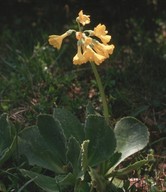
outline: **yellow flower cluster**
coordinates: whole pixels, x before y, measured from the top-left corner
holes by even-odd
[[[76,37],[77,41],[77,52],[73,59],[73,64],[78,65],[80,65],[89,61],[94,63],[98,65],[100,64],[112,54],[114,49],[114,45],[113,44],[109,45],[110,39],[111,41],[111,36],[106,34],[108,33],[108,32],[105,25],[99,24],[93,29],[95,30],[89,30],[81,31],[81,26],[79,31],[71,30],[69,30],[63,34],[59,36],[57,35],[50,35],[49,38],[49,44],[58,49],[60,49],[63,39],[74,32],[75,32]],[[80,26],[80,24],[84,26],[85,25],[90,23],[90,16],[88,15],[83,14],[83,12],[81,9],[76,20]],[[100,40],[101,42],[98,41]]]

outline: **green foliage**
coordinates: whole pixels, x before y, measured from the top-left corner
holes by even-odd
[[[100,163],[110,158],[115,150],[116,146],[116,143],[115,136],[112,129],[108,126],[103,117],[95,115],[89,115],[86,120],[85,125],[85,137],[90,141],[88,147],[88,164],[91,166],[95,166]]]
[[[5,161],[7,161],[12,154],[16,147],[16,134],[14,128],[12,128],[12,127],[8,121],[7,115],[5,114],[4,114],[0,116],[0,167],[2,166]]]
[[[58,121],[62,124],[61,125],[63,128],[64,134],[68,137],[66,138],[71,138],[69,137],[73,136],[78,139],[78,140],[81,144],[85,136],[84,135],[84,130],[82,125],[78,119],[71,113],[64,109],[61,109],[57,108],[59,109],[54,109],[53,114],[54,118],[59,120]]]
[[[27,176],[34,179],[35,183],[39,186],[44,190],[47,192],[58,192],[65,189],[71,185],[74,185],[74,179],[72,174],[70,173],[66,175],[62,176],[58,176],[54,178],[53,178],[36,173],[22,169],[21,171],[23,175]]]
[[[117,142],[117,151],[122,153],[121,160],[119,161],[122,161],[129,156],[134,153],[140,150],[146,146],[149,137],[149,133],[146,126],[141,122],[131,117],[126,117],[124,118],[123,118],[119,121],[116,123],[115,128],[114,130]]]
[[[47,143],[46,142],[39,132],[37,126],[33,126],[23,130],[20,134],[20,138],[21,145],[19,145],[19,151],[27,155],[29,162],[32,165],[37,165],[47,169],[52,170],[58,173],[64,173],[63,169],[62,168],[63,164],[60,160],[56,158],[56,153],[57,153],[54,148],[53,152],[50,148],[49,144]]]
[[[120,178],[125,175],[128,175],[131,171],[136,170],[149,161],[148,159],[142,160],[128,166],[122,169],[117,169],[117,166],[128,157],[144,148],[147,144],[149,136],[146,126],[144,125],[136,119],[131,117],[127,117],[122,119],[116,123],[114,132],[106,123],[104,117],[89,113],[83,126],[76,117],[66,110],[57,108],[52,116],[50,115],[39,115],[37,125],[23,130],[19,136],[19,153],[25,155],[28,159],[30,165],[36,165],[50,170],[55,174],[55,178],[30,170],[21,169],[22,174],[34,180],[35,183],[44,190],[48,192],[64,191],[67,190],[72,189],[72,191],[82,191],[86,188],[100,192],[104,192],[108,191],[108,188],[116,188],[115,183],[115,178]],[[84,138],[79,138],[83,131],[84,133]],[[80,131],[75,131],[76,129],[80,129]]]

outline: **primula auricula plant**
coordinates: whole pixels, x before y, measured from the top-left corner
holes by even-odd
[[[107,34],[106,26],[102,24],[98,24],[93,30],[83,30],[84,26],[90,23],[90,15],[84,15],[82,9],[79,13],[77,18],[76,19],[77,24],[78,22],[78,27],[79,31],[73,30],[74,29],[69,29],[68,31],[61,35],[50,35],[49,38],[49,44],[58,49],[60,49],[62,44],[63,39],[73,33],[75,33],[75,34],[77,41],[77,52],[75,56],[73,58],[73,64],[78,65],[80,65],[89,62],[91,63],[93,71],[95,75],[98,85],[102,100],[104,113],[103,111],[103,113],[106,120],[108,122],[109,115],[108,112],[108,107],[107,105],[103,87],[98,73],[94,64],[99,65],[112,54],[114,49],[114,45],[112,44],[107,44],[111,41],[111,36]]]
[[[80,120],[68,110],[59,108],[55,108],[53,114],[42,114],[38,116],[37,125],[32,126],[24,129],[19,135],[18,143],[19,143],[18,149],[19,153],[26,156],[30,165],[36,165],[50,171],[54,173],[54,177],[46,175],[42,171],[31,168],[31,170],[20,169],[21,173],[28,177],[46,192],[95,192],[130,191],[130,186],[125,184],[124,177],[130,172],[140,168],[143,164],[150,162],[148,158],[140,160],[133,164],[130,164],[122,169],[118,169],[118,165],[129,156],[141,150],[147,145],[149,137],[148,129],[143,123],[132,117],[125,117],[119,120],[115,125],[113,130],[109,125],[109,118],[108,109],[104,92],[100,77],[95,66],[102,63],[113,52],[114,46],[108,44],[111,38],[107,33],[105,25],[99,24],[92,30],[83,30],[83,26],[90,23],[90,16],[83,14],[82,10],[76,19],[79,31],[69,30],[60,36],[54,35],[49,36],[49,43],[58,49],[60,49],[64,38],[74,33],[77,40],[77,52],[73,59],[74,65],[80,65],[89,61],[91,65],[97,81],[103,104],[103,115],[96,114],[89,104],[87,107],[85,122],[80,122]],[[9,147],[14,145],[9,141],[10,146],[5,145],[0,147],[1,154],[0,158],[0,162],[4,162],[8,157],[10,152]],[[7,129],[10,134],[10,127],[6,120],[6,115],[0,116],[0,131],[4,133]],[[0,138],[4,143],[8,140],[4,138],[2,133]]]

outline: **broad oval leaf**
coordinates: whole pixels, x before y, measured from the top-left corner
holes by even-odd
[[[88,139],[90,141],[88,147],[88,158],[89,164],[90,166],[94,166],[97,165],[97,164],[107,160],[112,156],[115,150],[116,146],[116,141],[115,136],[113,131],[107,124],[104,118],[105,117],[94,115],[89,115],[87,118],[85,125],[85,129],[86,139]]]
[[[83,141],[85,136],[84,135],[84,130],[82,125],[78,119],[77,118],[77,117],[72,114],[72,113],[65,109],[57,108],[55,109],[54,110],[53,117],[56,119],[60,122],[64,132],[65,136],[68,138],[72,136],[76,138],[81,144],[82,142]]]
[[[56,151],[52,151],[49,146],[39,132],[38,128],[37,126],[33,126],[31,127],[25,128],[20,134],[19,141],[18,150],[19,148],[19,153],[25,155],[27,158],[31,166],[32,165],[37,165],[44,168],[48,169],[55,172],[56,173],[64,173],[63,166],[64,165],[60,160],[56,154]]]
[[[66,139],[64,134],[63,131],[62,127],[59,121],[54,119],[53,116],[49,115],[39,115],[37,124],[40,132],[43,137],[45,141],[49,146],[53,153],[55,152],[57,156],[58,159],[62,161],[60,162],[66,163],[66,149],[67,151],[66,143]]]
[[[116,150],[121,153],[122,153],[122,155],[120,159],[117,164],[117,165],[124,160],[124,159],[137,152],[144,148],[147,144],[149,140],[149,135],[148,128],[141,122],[135,118],[131,117],[125,117],[116,123],[114,131],[117,142],[117,146]]]

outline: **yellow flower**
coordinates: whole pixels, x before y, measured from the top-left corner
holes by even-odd
[[[88,61],[93,62],[94,62],[98,65],[102,63],[106,58],[104,56],[97,53],[88,45],[85,50],[84,54],[83,54]]]
[[[109,32],[106,30],[106,26],[104,25],[99,24],[94,28],[93,35],[94,35],[99,38],[100,38],[103,43],[106,44],[111,40],[111,36],[106,34]]]
[[[83,54],[82,54],[81,50],[81,46],[79,44],[77,47],[77,53],[74,57],[73,60],[73,64],[78,65],[82,64],[87,62],[87,60]]]
[[[83,25],[83,26],[90,23],[90,15],[87,15],[83,14],[83,13],[82,9],[79,13],[77,19],[76,17],[76,21],[77,21]]]
[[[93,45],[93,49],[99,54],[105,56],[107,58],[112,54],[115,47],[113,44],[109,45],[105,45],[97,41],[94,41]]]
[[[95,30],[85,30],[81,29],[84,27],[80,27],[80,24],[85,25],[90,23],[90,15],[85,15],[81,9],[76,20],[78,24],[79,30],[80,31],[77,31],[73,29],[68,30],[68,31],[61,35],[50,35],[48,40],[50,45],[51,45],[55,48],[60,49],[64,38],[70,35],[74,32],[75,32],[75,36],[77,40],[77,52],[76,54],[73,58],[73,64],[78,65],[80,65],[89,61],[94,63],[98,65],[100,64],[113,53],[114,48],[114,44],[108,45],[108,43],[111,39],[111,35],[107,35],[108,31],[106,30],[106,26],[102,24],[98,24],[94,29]],[[100,38],[100,42],[96,39]],[[94,38],[92,37],[95,36]]]
[[[77,40],[81,40],[83,37],[83,33],[81,32],[76,32],[76,38]]]
[[[51,45],[55,48],[60,49],[61,47],[62,42],[64,38],[68,36],[70,34],[67,32],[61,35],[51,35],[49,36],[49,40],[48,40],[50,45]]]
[[[102,63],[106,58],[103,56],[99,54],[95,53],[94,56],[94,62],[98,65]]]
[[[91,37],[84,36],[84,46],[86,46],[92,44],[92,40],[93,41]]]

